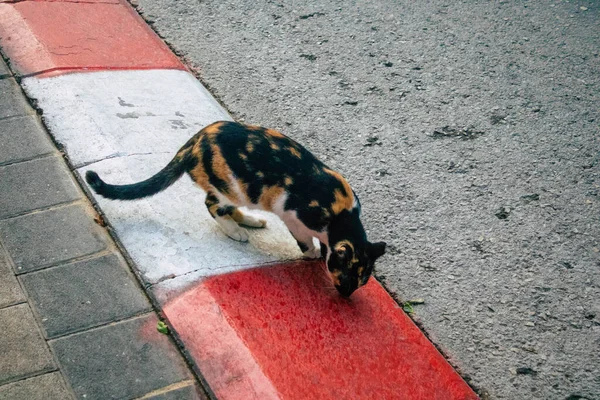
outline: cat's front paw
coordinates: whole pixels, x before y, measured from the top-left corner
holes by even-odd
[[[240,213],[242,216],[241,221],[239,218],[236,222],[240,223],[239,224],[254,228],[265,228],[267,224],[267,220],[260,218],[258,218],[254,216],[246,214],[241,214],[241,211]]]
[[[320,249],[313,247],[314,248],[310,248],[303,253],[303,256],[304,258],[313,259],[319,258],[321,254],[320,253]]]
[[[246,229],[240,228],[226,232],[227,236],[228,236],[234,240],[242,242],[247,242],[249,238],[248,231],[247,233]]]

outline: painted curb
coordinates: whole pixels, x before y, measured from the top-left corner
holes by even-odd
[[[16,3],[0,3],[0,44],[6,53],[10,55],[13,67],[20,75],[28,76],[40,74],[53,75],[70,71],[86,70],[137,69],[186,69],[181,62],[145,23],[129,5],[118,1],[114,2],[103,1],[79,3],[63,1],[48,2],[36,1],[23,1]]]
[[[339,296],[324,273],[322,261],[283,264],[209,278],[164,306],[164,311],[184,342],[192,344],[187,347],[217,396],[223,399],[375,399],[477,399],[475,395],[377,281],[373,280],[347,300]]]
[[[86,73],[73,73],[40,79],[33,77],[23,79],[22,84],[29,96],[37,99],[44,112],[44,120],[54,137],[65,149],[71,162],[82,177],[89,168],[95,170],[108,182],[125,184],[145,179],[162,169],[185,142],[200,129],[214,121],[232,119],[192,75],[185,71],[169,70],[121,71]],[[164,281],[162,287],[182,288],[200,277],[239,270],[267,263],[299,258],[301,254],[296,243],[280,220],[272,215],[267,215],[269,229],[254,231],[249,243],[240,243],[227,239],[209,215],[204,204],[205,194],[186,176],[166,191],[151,198],[133,202],[109,201],[99,196],[95,197],[127,251],[134,260],[146,283],[155,284]]]

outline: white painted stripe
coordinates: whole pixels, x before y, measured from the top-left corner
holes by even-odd
[[[94,169],[107,182],[117,184],[133,183],[147,178],[162,169],[184,143],[201,128],[217,120],[230,119],[228,115],[191,74],[182,71],[155,70],[151,71],[123,71],[75,74],[43,79],[30,78],[24,79],[24,86],[31,97],[37,98],[47,124],[56,140],[63,144],[71,161],[78,167],[77,171],[83,176],[88,169]],[[300,258],[301,253],[286,227],[275,215],[253,211],[268,220],[267,229],[250,230],[250,243],[238,243],[226,237],[208,213],[204,204],[205,194],[185,175],[181,180],[163,192],[151,198],[129,202],[112,201],[96,196],[98,203],[147,282],[154,283],[164,281],[163,288],[179,288],[201,277],[233,271],[266,263]]]
[[[152,283],[197,271],[194,277],[208,276],[281,260],[298,258],[301,254],[295,242],[282,222],[274,215],[262,214],[268,221],[267,229],[249,230],[251,235],[248,243],[237,242],[227,237],[209,214],[204,203],[205,196],[202,190],[194,185],[189,177],[185,176],[171,187],[153,197],[141,200],[127,202],[108,200],[96,195],[98,202],[125,247],[140,269],[146,280]],[[147,156],[133,156],[108,159],[77,170],[83,176],[86,170],[93,168],[105,181],[113,183],[127,183],[139,181],[154,174],[171,159],[171,155],[151,155]],[[260,213],[254,210],[250,213]]]
[[[110,157],[133,154],[173,154],[194,134],[203,127],[218,120],[232,120],[228,114],[189,72],[174,70],[148,70],[144,71],[120,71],[68,74],[44,79],[28,78],[23,80],[23,86],[30,96],[37,99],[44,112],[43,117],[56,140],[64,145],[71,160],[76,166]]]

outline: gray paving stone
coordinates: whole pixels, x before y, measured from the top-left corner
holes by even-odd
[[[78,398],[95,399],[126,398],[134,398],[183,380],[191,378],[184,362],[177,350],[168,337],[156,331],[157,318],[153,313],[149,315],[87,331],[50,341],[50,345],[59,361],[61,370]]]
[[[71,394],[65,387],[63,380],[58,372],[54,372],[8,384],[0,387],[0,400],[63,400],[72,398]]]
[[[0,339],[0,385],[38,373],[55,370],[54,362],[44,339],[35,322],[32,314],[27,304],[22,304],[0,309],[0,321],[2,321],[2,332]]]
[[[0,308],[26,301],[26,299],[16,278],[13,271],[10,267],[7,254],[0,245]]]
[[[71,175],[64,162],[58,157],[48,157],[0,167],[0,219],[18,215],[29,211],[79,199],[81,196]]]
[[[76,204],[0,221],[0,236],[3,240],[6,249],[16,266],[16,273],[18,274],[31,271],[101,251],[107,247],[108,239],[107,233],[94,222],[88,207]]]
[[[0,119],[13,116],[20,116],[33,114],[34,110],[28,104],[17,82],[12,78],[5,79],[0,79]]]
[[[193,384],[186,386],[164,392],[155,394],[148,394],[141,399],[154,400],[207,400],[208,398],[202,394],[198,387]]]
[[[133,316],[151,310],[151,306],[121,260],[115,254],[89,260],[51,268],[21,276],[21,280],[41,320],[47,336],[51,338]]]
[[[10,76],[10,72],[8,68],[2,59],[0,57],[0,79],[3,79]]]
[[[18,117],[0,120],[0,165],[26,159],[30,159],[36,156],[52,153],[55,149],[36,116],[30,115],[28,116]]]

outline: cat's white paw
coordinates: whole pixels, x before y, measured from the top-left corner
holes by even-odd
[[[267,221],[264,219],[257,218],[253,216],[245,214],[244,213],[242,221],[240,223],[243,225],[250,227],[258,228],[262,228],[266,227]]]
[[[239,226],[233,219],[229,218],[220,217],[216,217],[215,219],[222,229],[226,235],[233,239],[237,241],[244,242],[248,241],[249,236],[247,231]]]
[[[245,229],[238,227],[238,229],[232,229],[228,231],[225,232],[227,236],[228,236],[234,240],[242,242],[247,242],[249,238],[249,234],[248,233]]]
[[[313,247],[314,248],[309,249],[303,253],[303,257],[311,259],[315,259],[320,257],[320,249]]]

